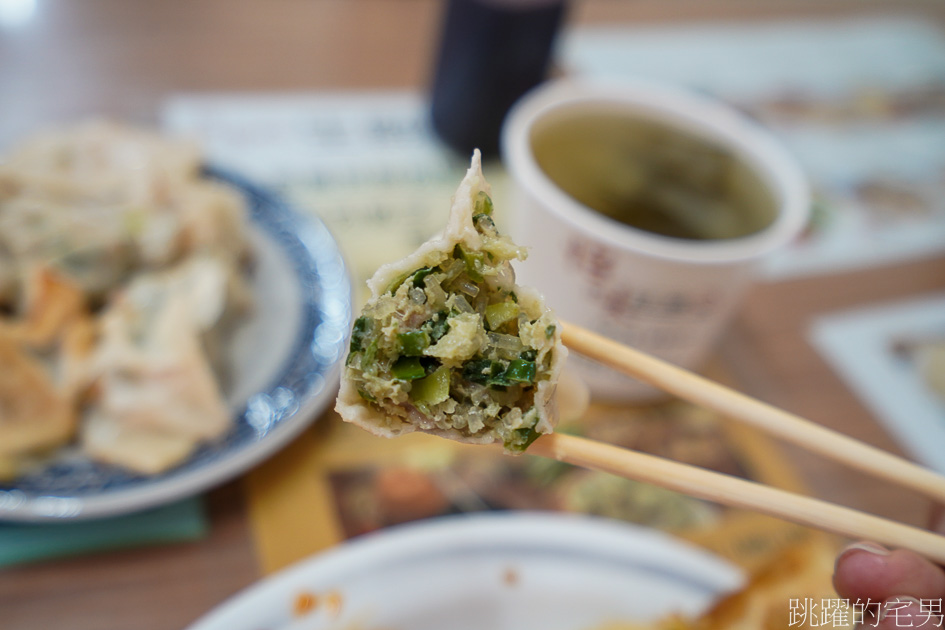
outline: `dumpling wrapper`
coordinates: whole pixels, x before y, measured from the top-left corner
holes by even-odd
[[[84,450],[95,460],[122,467],[141,474],[152,475],[161,473],[178,464],[188,457],[200,444],[199,440],[189,435],[157,429],[152,427],[126,423],[119,418],[95,411],[89,413],[81,428],[81,438]]]
[[[560,327],[536,290],[515,285],[510,260],[525,258],[524,250],[496,232],[490,216],[483,220],[483,213],[491,215],[491,190],[482,173],[479,150],[473,153],[471,165],[454,195],[446,228],[402,260],[382,266],[368,282],[371,296],[355,328],[335,409],[343,418],[379,436],[392,437],[417,430],[468,443],[503,443],[508,451],[522,451],[540,434],[552,433],[556,420],[555,389],[567,351],[560,341]],[[371,350],[358,349],[365,340],[362,329],[384,325],[374,332],[380,364],[398,365],[416,358],[424,368],[424,378],[390,379],[388,391],[383,391],[384,375],[378,376],[380,387],[369,372],[374,369],[364,357]],[[428,407],[440,409],[438,422],[413,397],[421,383],[429,381],[440,367],[449,368],[450,399]],[[417,357],[405,357],[404,333],[428,344]],[[438,317],[449,310],[447,333],[435,332]],[[484,417],[482,413],[498,407],[482,402],[487,395],[502,401],[496,414]],[[452,278],[459,267],[455,260],[466,261],[465,274]],[[462,412],[466,404],[472,419],[456,419]],[[522,382],[532,367],[535,371],[533,382]],[[509,406],[508,398],[521,391],[520,400]],[[498,326],[494,325],[518,310],[520,314]],[[423,385],[425,399],[429,401],[430,385]],[[446,413],[453,400],[457,400],[453,414]],[[521,355],[515,355],[517,342],[523,344]],[[501,303],[483,309],[485,302]],[[470,376],[479,383],[470,383],[464,376]],[[527,406],[514,411],[517,402]],[[431,311],[442,313],[431,319]],[[522,373],[513,372],[524,365]],[[494,384],[509,381],[508,386]]]
[[[0,329],[0,434],[0,458],[15,457],[49,449],[62,445],[70,439],[75,429],[77,418],[69,396],[58,389],[39,361],[32,357],[22,345]]]
[[[74,433],[79,418],[75,408],[80,391],[76,372],[86,353],[83,330],[89,325],[89,315],[80,291],[70,282],[47,268],[37,268],[30,275],[25,312],[20,318],[0,317],[0,479],[14,477],[22,459],[47,452],[68,442]]]
[[[227,278],[225,268],[214,259],[194,258],[166,272],[140,276],[116,298],[101,318],[101,338],[95,354],[89,362],[89,378],[97,383],[80,434],[81,447],[94,459],[118,465],[144,474],[156,474],[180,463],[201,443],[216,439],[232,427],[232,413],[225,401],[201,342],[202,334],[213,327],[224,310]]]

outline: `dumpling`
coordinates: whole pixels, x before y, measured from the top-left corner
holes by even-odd
[[[101,318],[101,338],[88,367],[96,384],[79,436],[83,449],[94,459],[119,465],[146,474],[154,474],[178,464],[202,443],[218,438],[231,427],[231,416],[202,343],[202,335],[213,327],[226,307],[226,268],[213,258],[195,258],[165,272],[141,275],[114,300]]]
[[[342,418],[381,436],[390,437],[418,430],[470,443],[499,443],[512,452],[524,451],[540,434],[552,432],[555,420],[554,391],[566,352],[555,317],[535,290],[516,285],[511,261],[525,258],[526,252],[497,231],[492,215],[491,191],[482,174],[478,150],[453,199],[446,229],[402,261],[381,267],[368,283],[372,295],[359,318],[355,321],[336,408]]]
[[[29,458],[40,457],[72,439],[78,421],[77,402],[82,393],[81,365],[88,353],[88,330],[91,324],[81,292],[76,286],[47,268],[37,268],[30,276],[23,316],[16,318],[0,317],[0,441],[0,479],[13,478]]]
[[[76,414],[69,395],[58,388],[39,361],[5,331],[0,328],[0,365],[4,366],[0,372],[0,459],[6,462],[0,468],[10,467],[14,458],[48,450],[63,444],[71,438],[76,424]]]

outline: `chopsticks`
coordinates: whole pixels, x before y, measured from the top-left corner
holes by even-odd
[[[685,400],[716,411],[733,420],[756,427],[767,433],[850,467],[919,492],[941,503],[945,503],[945,477],[914,463],[845,435],[838,433],[791,413],[730,389],[720,384],[571,323],[561,322],[563,343],[578,353]]]
[[[796,523],[857,539],[865,539],[891,546],[915,551],[940,564],[945,564],[945,537],[927,531],[817,499],[796,494],[754,482],[572,435],[552,433],[539,438],[528,448],[528,453],[547,457],[578,466],[608,472],[728,506],[749,509]]]
[[[945,537],[849,508],[738,478],[604,443],[564,434],[550,434],[537,439],[529,448],[530,453],[656,485],[692,496],[734,507],[749,509],[797,523],[854,538],[862,538],[918,552],[939,563],[945,563]],[[561,322],[563,343],[578,353],[693,403],[715,410],[734,420],[754,426],[766,432],[851,467],[917,491],[945,503],[945,477],[908,461],[733,390],[710,380],[570,323]]]

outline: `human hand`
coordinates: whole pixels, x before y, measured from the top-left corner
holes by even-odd
[[[840,596],[863,610],[869,610],[872,614],[865,619],[862,627],[883,629],[904,628],[943,628],[943,599],[945,595],[945,569],[912,552],[904,550],[889,550],[873,542],[860,542],[849,546],[838,555],[833,580],[835,588]]]

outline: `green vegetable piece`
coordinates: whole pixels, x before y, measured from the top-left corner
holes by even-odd
[[[400,352],[401,356],[410,356],[408,357],[422,356],[424,351],[430,344],[430,336],[424,331],[410,331],[397,334],[398,342],[400,346]]]
[[[520,358],[529,361],[536,361],[537,357],[537,350],[529,348],[520,353]]]
[[[447,333],[449,329],[448,318],[448,313],[444,312],[439,312],[423,324],[423,328],[427,331],[432,342],[436,342]]]
[[[416,288],[424,288],[424,278],[433,272],[433,268],[426,267],[418,270],[413,274],[412,278],[413,286]]]
[[[467,253],[464,258],[466,267],[466,272],[467,274],[473,282],[483,282],[484,280],[483,270],[485,269],[484,257],[482,253]]]
[[[365,316],[361,316],[354,322],[349,347],[351,353],[359,352],[363,350],[365,346],[365,342],[373,332],[373,320]]]
[[[407,272],[397,277],[388,287],[387,292],[394,295],[399,288],[414,272]]]
[[[423,279],[433,271],[433,268],[425,267],[416,271],[404,273],[399,276],[389,285],[388,290],[389,293],[394,294],[408,279],[412,279],[412,284],[414,287],[423,288],[424,284]]]
[[[464,261],[466,273],[473,282],[481,282],[484,280],[483,271],[485,267],[483,254],[480,252],[466,252],[458,243],[454,248],[453,256]]]
[[[490,330],[496,330],[507,322],[516,319],[520,311],[518,304],[509,301],[488,305],[485,309],[485,318]]]
[[[553,324],[546,326],[545,333],[547,338],[552,338],[554,334],[557,327]]]
[[[510,382],[525,383],[531,383],[535,381],[536,367],[535,362],[521,359],[514,359],[509,365],[504,374],[504,378]]]
[[[448,399],[450,391],[450,370],[445,366],[440,366],[431,374],[414,382],[411,388],[410,397],[414,402],[429,406],[438,404]]]
[[[463,377],[470,381],[482,384],[486,384],[488,380],[493,362],[486,359],[474,359],[467,362],[463,365],[462,372]]]
[[[475,214],[484,214],[488,216],[492,215],[494,209],[494,205],[491,199],[484,191],[480,191],[477,195],[474,206]]]
[[[376,398],[365,390],[358,388],[357,392],[361,398],[370,402],[376,402]]]
[[[527,428],[518,429],[514,430],[515,436],[511,441],[505,443],[506,448],[513,451],[522,452],[526,450],[541,434],[536,431],[532,426]]]
[[[397,379],[410,381],[423,378],[427,374],[418,357],[401,357],[391,366],[391,374]]]
[[[464,364],[462,372],[463,377],[468,380],[479,384],[493,386],[497,385],[501,386],[511,384],[504,377],[506,366],[503,362],[486,359],[473,359]]]
[[[375,362],[379,344],[379,338],[375,336],[364,350],[362,354],[361,367],[362,370],[368,369]]]
[[[493,219],[489,215],[482,213],[474,215],[472,219],[475,227],[481,233],[493,233],[497,232]],[[490,254],[490,260],[492,257]]]

